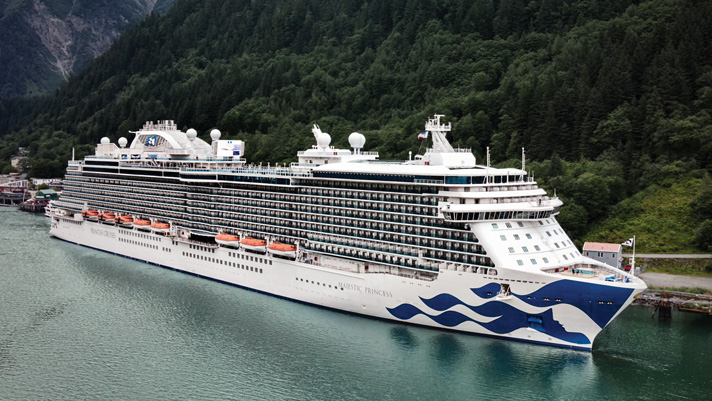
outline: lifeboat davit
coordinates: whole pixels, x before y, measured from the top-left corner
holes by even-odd
[[[114,213],[110,212],[106,213],[103,213],[99,215],[99,219],[102,223],[109,224],[113,224],[115,223],[115,219],[116,217]]]
[[[127,228],[132,228],[133,226],[133,219],[131,216],[125,215],[126,216],[121,216],[116,219],[116,222],[121,226]]]
[[[133,221],[133,226],[140,230],[147,231],[151,230],[151,225],[150,221],[141,219],[136,219],[138,220]]]
[[[216,243],[225,246],[235,247],[235,248],[239,247],[240,243],[239,237],[238,236],[225,233],[219,233],[215,238]]]
[[[150,225],[152,231],[158,233],[166,233],[170,230],[170,225],[166,223],[159,222],[155,222]]]
[[[292,244],[286,244],[278,242],[274,242],[269,244],[268,248],[270,253],[276,255],[292,258],[296,258],[296,246]]]
[[[88,211],[83,211],[82,214],[83,218],[84,218],[90,221],[94,221],[94,222],[98,221],[99,215],[98,211],[94,210],[86,210]]]
[[[264,253],[266,250],[266,241],[264,240],[247,237],[240,241],[241,246],[245,249]]]

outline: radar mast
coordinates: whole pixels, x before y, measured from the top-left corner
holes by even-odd
[[[447,153],[454,152],[453,148],[450,144],[446,137],[447,132],[451,130],[452,127],[450,122],[446,125],[440,123],[440,118],[445,115],[441,115],[435,114],[433,118],[428,119],[424,128],[432,135],[433,143],[432,151],[439,153]]]

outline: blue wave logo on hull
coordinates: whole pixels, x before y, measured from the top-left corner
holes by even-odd
[[[410,304],[402,304],[395,308],[387,308],[390,313],[397,318],[404,320],[408,320],[417,315],[421,314],[446,327],[455,327],[467,321],[473,322],[492,332],[499,334],[506,334],[521,328],[531,327],[529,321],[530,315],[505,303],[497,301],[492,301],[476,307],[466,304],[450,294],[441,294],[431,299],[421,299],[426,305],[436,310],[445,310],[459,304],[465,306],[480,315],[497,318],[489,322],[481,322],[473,319],[457,311],[448,310],[438,315],[431,315]],[[567,342],[579,344],[590,344],[590,340],[582,333],[566,331],[562,325],[552,317],[554,312],[550,309],[537,315],[541,322],[545,332],[551,336]]]
[[[408,320],[421,313],[444,327],[455,327],[467,321],[473,322],[492,332],[499,334],[506,334],[521,328],[529,327],[544,332],[548,335],[567,342],[579,344],[590,344],[590,340],[583,333],[567,331],[553,316],[552,305],[557,304],[568,304],[575,307],[585,313],[601,328],[606,326],[634,290],[568,280],[562,280],[546,285],[531,293],[522,295],[513,293],[511,294],[530,306],[541,308],[549,308],[545,312],[534,315],[524,312],[504,302],[493,300],[478,306],[469,305],[451,294],[443,293],[429,299],[420,298],[422,302],[431,309],[444,312],[437,315],[427,313],[415,306],[407,303],[387,310],[395,317],[402,320]],[[470,290],[481,299],[493,299],[500,290],[500,284],[491,283],[479,288]],[[457,305],[462,305],[480,315],[495,318],[489,322],[481,322],[456,311],[448,310]]]
[[[632,293],[634,289],[614,287],[605,285],[568,280],[561,280],[546,285],[531,293],[522,295],[512,294],[527,304],[538,307],[544,307],[551,306],[551,300],[558,298],[562,299],[564,303],[574,306],[585,313],[602,328],[606,326]]]

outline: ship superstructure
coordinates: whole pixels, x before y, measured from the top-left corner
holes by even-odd
[[[247,164],[243,141],[221,139],[220,131],[212,130],[210,144],[198,138],[195,130],[179,131],[173,121],[147,122],[130,143],[123,137],[114,144],[104,137],[92,157],[69,162],[62,200],[53,203],[51,234],[64,240],[298,301],[380,318],[520,340],[590,350],[595,336],[646,287],[640,279],[582,256],[555,219],[563,202],[547,195],[523,169],[502,169],[478,164],[470,149],[454,149],[445,137],[451,128],[438,114],[425,123],[434,143],[424,154],[407,161],[380,161],[376,152],[362,151],[366,138],[355,132],[348,137],[352,149],[333,148],[330,136],[314,124],[315,146],[298,154],[298,161],[288,166]]]

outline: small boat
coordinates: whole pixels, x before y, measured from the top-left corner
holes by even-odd
[[[151,225],[150,221],[141,219],[136,219],[138,220],[133,221],[133,224],[137,229],[145,231],[150,231],[151,229]]]
[[[240,241],[241,245],[244,249],[249,250],[255,251],[263,253],[266,251],[266,241],[264,240],[247,237]]]
[[[103,213],[99,215],[99,219],[102,223],[109,224],[114,224],[115,222],[115,214],[111,212],[107,212],[109,213]]]
[[[215,238],[216,243],[225,246],[235,247],[235,248],[239,247],[240,243],[239,238],[238,236],[225,233],[219,233]]]
[[[133,219],[131,216],[125,215],[117,218],[116,221],[120,226],[127,228],[132,228],[133,226]]]
[[[166,233],[170,230],[170,225],[166,223],[159,222],[155,222],[150,225],[152,231],[158,233]]]
[[[296,258],[296,245],[290,244],[286,244],[278,242],[274,242],[269,244],[268,248],[270,253],[276,255],[292,258]]]
[[[94,221],[94,222],[98,221],[99,217],[99,215],[98,211],[94,210],[88,210],[82,212],[82,217],[90,221]]]

